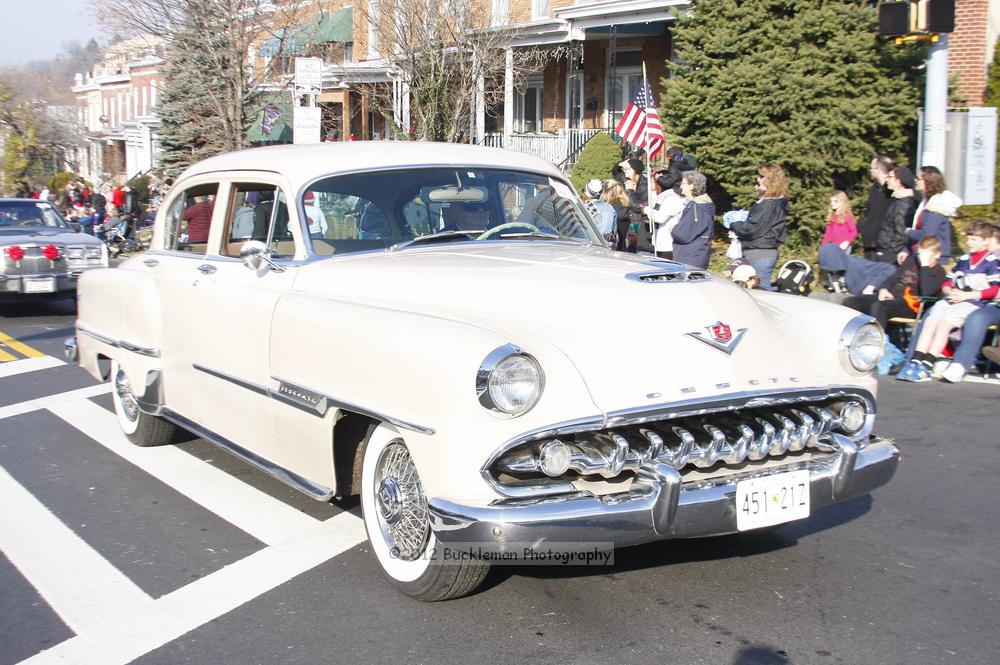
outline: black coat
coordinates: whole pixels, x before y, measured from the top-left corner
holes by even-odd
[[[915,212],[916,204],[914,197],[910,197],[892,199],[886,211],[880,227],[876,247],[878,251],[894,254],[906,248],[908,243],[907,230]]]
[[[875,249],[878,245],[879,231],[887,209],[892,200],[891,192],[887,186],[875,183],[870,189],[867,208],[865,218],[860,222],[859,229],[863,243],[863,247],[867,249]]]
[[[786,237],[788,209],[789,205],[786,197],[778,198],[764,198],[757,201],[750,209],[747,219],[742,222],[735,222],[730,226],[740,240],[744,250],[757,249],[776,249],[784,243]]]

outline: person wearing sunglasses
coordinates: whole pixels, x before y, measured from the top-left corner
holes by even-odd
[[[876,243],[875,261],[896,264],[899,253],[908,246],[907,230],[914,215],[916,204],[914,193],[915,179],[912,171],[902,166],[897,166],[888,175],[886,183],[892,194],[892,199],[881,222]]]

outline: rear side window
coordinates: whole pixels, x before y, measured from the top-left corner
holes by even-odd
[[[294,244],[289,224],[289,214],[286,197],[281,189],[272,184],[240,182],[233,185],[229,210],[226,222],[225,242],[222,254],[230,256],[239,256],[240,247],[248,240],[266,242],[273,256],[294,255]]]
[[[174,198],[167,213],[165,224],[165,249],[205,255],[208,251],[208,240],[210,236],[213,215],[219,186],[217,182],[188,187],[183,193]]]

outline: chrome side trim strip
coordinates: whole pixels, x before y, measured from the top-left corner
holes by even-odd
[[[96,340],[114,347],[149,357],[160,358],[160,350],[156,348],[141,346],[125,340],[119,340],[96,330],[84,324],[77,323],[77,330],[82,333]]]
[[[305,493],[318,500],[327,501],[333,497],[333,491],[329,488],[302,477],[295,473],[273,463],[170,410],[163,410],[162,417],[190,432],[223,449],[246,462],[294,488]]]
[[[427,435],[436,434],[434,429],[412,423],[354,404],[336,399],[322,392],[276,376],[270,377],[279,383],[278,388],[270,388],[194,363],[194,369],[261,395],[266,396],[319,417],[325,417],[330,408],[334,408],[353,411],[380,421],[387,422],[401,428]]]
[[[224,380],[251,391],[265,396],[269,395],[269,389],[264,386],[243,380],[229,374],[203,366],[196,363],[192,366],[197,370],[219,379]]]
[[[323,416],[330,407],[334,408],[353,411],[394,425],[398,427],[419,433],[429,435],[435,434],[435,429],[412,423],[354,404],[339,400],[320,391],[277,376],[270,377],[287,388],[284,393],[273,390],[269,391],[272,397]],[[314,405],[291,395],[290,391],[297,392],[301,395],[320,398],[320,402]]]

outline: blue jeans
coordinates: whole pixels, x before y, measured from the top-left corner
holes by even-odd
[[[975,364],[986,338],[988,326],[1000,323],[1000,307],[990,304],[980,308],[966,319],[961,329],[962,334],[961,341],[953,356],[953,362],[958,362],[968,372]],[[923,320],[915,330],[907,354],[911,358],[923,325]]]
[[[759,289],[771,291],[774,290],[771,285],[771,276],[778,259],[778,253],[777,249],[766,249],[762,250],[752,249],[744,251],[744,257],[751,265],[755,270],[761,281]]]

